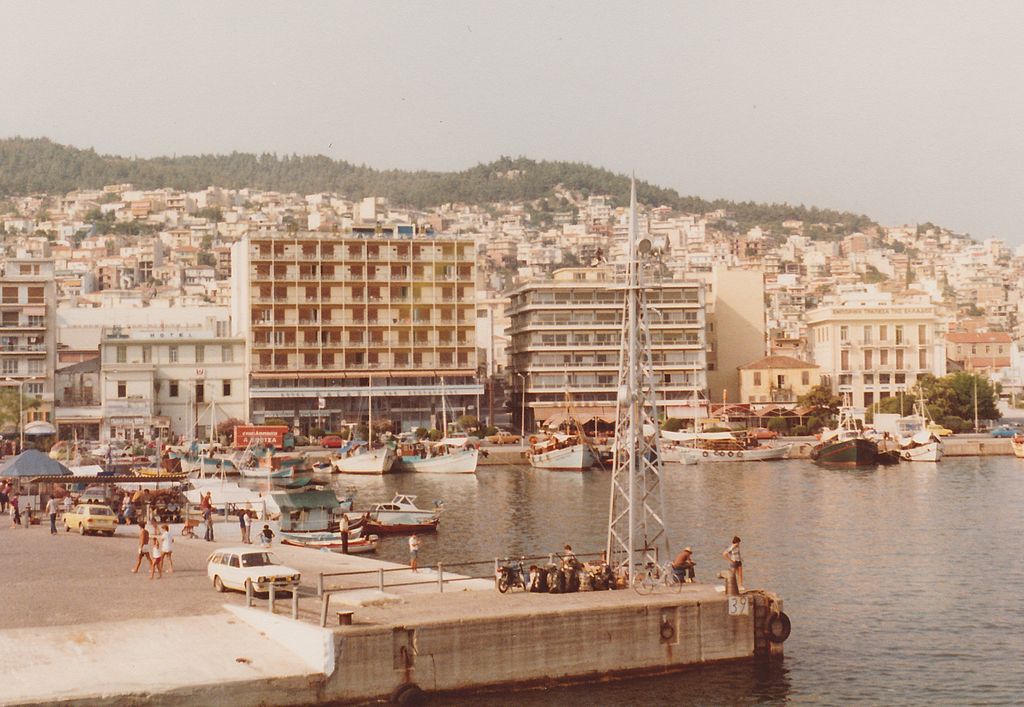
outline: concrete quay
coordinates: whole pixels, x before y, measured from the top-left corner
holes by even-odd
[[[0,704],[287,705],[386,699],[404,684],[432,694],[609,679],[619,676],[673,671],[715,661],[781,657],[781,645],[767,642],[763,626],[772,595],[748,592],[753,604],[748,615],[729,615],[728,599],[713,585],[687,585],[678,593],[664,589],[643,597],[630,590],[556,595],[495,592],[491,578],[447,583],[443,594],[436,590],[436,571],[410,569],[364,556],[344,556],[289,547],[272,548],[280,560],[303,571],[298,622],[289,617],[289,600],[280,601],[276,614],[269,614],[265,599],[246,609],[243,593],[215,593],[206,577],[205,559],[215,546],[238,545],[233,527],[218,525],[219,543],[178,539],[175,544],[176,572],[156,581],[130,571],[135,555],[135,528],[120,528],[114,538],[50,535],[46,526],[10,530],[8,516],[0,516],[0,545],[9,570],[0,597],[0,654],[14,658],[0,662]],[[317,573],[369,572],[326,579],[325,587],[343,589],[331,596],[329,624],[336,624],[335,609],[352,610],[353,625],[320,628],[321,599],[315,595]],[[349,588],[370,584],[380,568],[388,569],[385,590]]]

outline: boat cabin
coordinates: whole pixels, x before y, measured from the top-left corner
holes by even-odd
[[[315,531],[328,529],[333,520],[333,513],[341,505],[333,491],[320,490],[295,493],[277,493],[271,494],[280,508],[280,530],[285,531]]]

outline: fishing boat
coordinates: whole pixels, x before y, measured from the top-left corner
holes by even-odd
[[[1011,440],[1011,444],[1015,458],[1024,458],[1024,435],[1019,434],[1015,434]]]
[[[752,461],[769,461],[788,459],[792,444],[749,446],[729,432],[704,432],[698,433],[662,431],[661,433],[662,438],[667,444],[662,450],[662,457],[665,462],[674,462],[688,464],[698,463]]]
[[[567,471],[582,472],[588,469],[596,463],[596,458],[589,444],[582,441],[578,435],[554,434],[549,437],[532,443],[528,451],[530,465],[534,468],[556,471]]]
[[[479,450],[468,437],[444,438],[436,443],[424,442],[403,446],[396,461],[395,470],[405,472],[459,474],[470,474],[476,472],[479,456]]]
[[[320,532],[298,533],[281,530],[279,539],[282,544],[301,547],[323,551],[352,554],[375,553],[379,545],[379,535],[362,536],[358,531],[350,531],[347,546],[342,532]]]
[[[877,464],[878,446],[875,441],[866,437],[863,430],[848,407],[842,407],[839,412],[839,419],[835,429],[823,429],[819,442],[811,451],[811,459],[819,465],[831,467],[856,468],[873,466]]]
[[[291,479],[294,475],[294,468],[290,467],[282,469],[275,470],[262,466],[253,467],[251,466],[242,466],[237,468],[242,478],[273,479]]]
[[[393,446],[387,445],[371,450],[365,442],[351,442],[338,450],[340,455],[332,460],[333,469],[339,473],[375,475],[380,475],[390,472],[396,460],[396,452]]]
[[[368,512],[364,513],[360,519],[360,523],[365,533],[376,534],[404,534],[435,531],[439,523],[442,508],[440,502],[435,502],[435,508],[431,510],[418,508],[415,504],[416,495],[396,494],[391,502],[377,504]]]
[[[378,537],[369,533],[363,527],[349,528],[347,542],[335,519],[335,513],[346,508],[351,509],[351,498],[341,502],[331,490],[321,490],[296,493],[273,493],[273,499],[281,509],[280,526],[281,543],[320,550],[341,552],[346,549],[351,554],[375,552],[379,541]]]
[[[927,414],[927,410],[922,399],[918,399],[914,404],[914,414],[900,418],[897,422],[897,435],[899,442],[899,456],[905,461],[937,462],[941,460],[944,452],[944,446],[940,438],[929,429],[930,420]]]

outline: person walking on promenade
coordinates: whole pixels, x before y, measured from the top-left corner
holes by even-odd
[[[349,550],[349,545],[350,523],[347,514],[343,513],[340,525],[340,529],[342,536],[342,554],[348,554]]]
[[[173,573],[174,569],[172,557],[173,553],[173,538],[167,524],[162,525],[163,534],[160,536],[161,554],[161,570],[164,561],[169,565],[168,573]]]
[[[153,561],[149,550],[150,536],[149,532],[144,524],[139,524],[139,543],[137,560],[135,565],[131,572],[137,573],[144,557],[150,562],[152,574],[152,565]]]
[[[62,503],[62,509],[64,514],[70,513],[73,507],[73,501],[70,493],[67,493],[64,497]]]
[[[0,514],[5,514],[10,503],[10,485],[5,482],[0,488]]]
[[[158,573],[158,579],[162,579],[162,567],[163,559],[162,555],[161,538],[159,535],[151,534],[152,545],[151,554],[150,579],[154,579],[154,573]]]
[[[737,585],[740,591],[743,591],[743,569],[740,548],[741,539],[737,536],[733,536],[732,543],[722,554],[724,558],[730,562],[730,567],[736,574]]]
[[[21,517],[19,509],[19,498],[17,494],[13,494],[10,501],[12,512],[12,519],[11,528],[14,528],[21,524]]]
[[[692,559],[692,548],[688,546],[681,551],[672,564],[673,574],[680,583],[691,582],[695,582],[695,575],[694,571],[695,563]]]
[[[240,530],[241,543],[245,544],[247,543],[246,532],[246,512],[240,508],[239,508],[237,512]]]
[[[58,508],[58,505],[55,498],[51,496],[48,500],[45,509],[50,521],[50,529],[51,535],[57,535],[56,521]]]
[[[412,572],[417,573],[418,571],[418,567],[417,562],[420,543],[418,536],[414,533],[410,537],[408,542],[410,555],[410,565]]]
[[[252,544],[251,534],[254,517],[254,511],[250,510],[247,510],[244,515],[245,531],[245,538],[244,542],[247,544]]]

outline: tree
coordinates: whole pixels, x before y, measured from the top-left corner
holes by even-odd
[[[237,418],[230,418],[217,424],[216,431],[219,438],[227,437],[232,435],[236,426],[241,426],[246,425],[246,422]]]
[[[964,420],[993,420],[1001,417],[998,407],[998,392],[995,386],[984,376],[966,372],[958,372],[939,378],[929,375],[922,376],[918,381],[930,416],[936,420],[948,417],[958,417]]]
[[[812,388],[806,393],[798,398],[797,402],[800,407],[812,407],[828,411],[833,416],[837,414],[843,403],[842,399],[831,391],[830,387],[823,385],[817,385]]]
[[[0,386],[0,426],[7,425],[20,426],[19,413],[23,416],[26,411],[40,407],[42,401],[36,397],[20,396],[21,391],[19,386],[13,385]],[[21,401],[19,406],[19,396]]]
[[[785,433],[788,429],[788,423],[786,419],[782,417],[773,417],[768,420],[767,427],[770,431],[775,432],[780,434]]]

